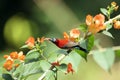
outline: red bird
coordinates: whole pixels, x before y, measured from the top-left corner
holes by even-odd
[[[80,47],[78,42],[74,42],[68,39],[60,39],[52,38],[47,39],[56,45],[56,46],[62,49],[66,49],[71,50],[71,49],[76,48],[83,51],[87,53],[88,51],[85,49],[81,47]]]

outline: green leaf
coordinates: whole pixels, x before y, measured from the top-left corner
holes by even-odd
[[[97,64],[104,69],[104,70],[109,71],[113,64],[115,60],[115,56],[114,51],[110,48],[108,49],[107,49],[104,51],[94,51],[93,53],[93,57]]]
[[[94,35],[90,35],[87,40],[87,50],[89,51],[93,48],[94,44]]]
[[[29,76],[27,75],[35,74],[39,72],[39,73],[42,72],[43,72],[40,64],[41,62],[39,60],[38,62],[34,62],[30,63],[24,65],[24,71],[22,73],[23,76]]]
[[[79,27],[80,30],[84,32],[88,31],[87,30],[87,25],[85,24],[81,24]]]
[[[24,46],[20,47],[21,49],[28,48],[28,45],[22,45]]]
[[[116,52],[115,50],[116,56],[120,58],[120,50],[116,50]]]
[[[40,49],[43,49],[47,46],[45,42],[44,42],[40,45]]]
[[[39,51],[37,49],[33,49],[31,50],[26,54],[28,55],[37,51]]]
[[[2,76],[4,79],[5,80],[14,80],[10,74],[2,74]]]
[[[60,49],[56,50],[55,51],[48,54],[46,55],[49,55],[48,60],[49,61],[52,63],[53,62],[57,60],[55,59],[57,59],[59,55],[63,54],[67,55],[68,53],[67,54],[66,50]]]
[[[45,78],[45,80],[54,80],[54,77],[55,73],[54,72],[49,70],[46,75]]]
[[[59,66],[58,65],[58,70],[59,70],[65,73],[67,69],[67,64],[63,63]]]
[[[19,65],[19,68],[18,66],[14,72],[13,71],[13,76],[17,78],[19,79],[17,80],[20,80],[22,78],[22,74],[24,71],[24,64],[23,63]]]
[[[40,65],[40,61],[36,62],[34,62],[26,64],[22,64],[17,68],[13,74],[13,76],[18,78],[18,80],[22,80],[24,78],[25,79],[29,76],[33,74],[40,73],[44,72],[43,71]]]
[[[82,40],[81,42],[80,40],[80,47],[81,47],[87,50],[87,45],[86,40]]]
[[[105,15],[108,17],[108,13],[107,9],[104,8],[100,8],[100,11]]]
[[[76,52],[87,61],[87,53],[84,52],[80,50],[76,49],[75,48],[75,52]]]
[[[58,67],[61,69],[66,69],[67,67],[67,65],[63,63],[64,64],[62,64]]]
[[[52,65],[45,60],[41,60],[40,63],[41,61],[40,65],[43,71],[49,70],[49,69],[51,66]]]
[[[102,33],[112,38],[114,38],[111,33],[107,31],[103,31]]]
[[[34,74],[38,73],[42,73],[50,68],[51,65],[46,61],[45,60],[41,60],[41,61],[34,62],[26,64],[22,64],[17,68],[13,74],[14,77],[18,77],[19,79],[20,80],[24,78],[25,79]]]
[[[40,53],[36,51],[30,51],[32,52],[28,52],[26,56],[25,61],[28,62],[30,60],[35,60],[39,58],[40,57]]]
[[[82,57],[77,53],[75,52],[77,51],[73,51],[61,61],[62,64],[66,64],[71,63],[73,66],[73,68],[76,72],[78,67],[80,63],[80,62],[82,59]],[[64,70],[66,69],[63,69],[63,72],[66,72]]]

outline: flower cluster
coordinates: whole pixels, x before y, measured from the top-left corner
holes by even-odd
[[[86,18],[86,24],[88,27],[88,31],[92,33],[93,34],[95,34],[106,29],[107,27],[107,25],[105,23],[105,15],[108,19],[109,21],[111,17],[110,17],[113,12],[118,10],[118,6],[119,7],[116,2],[112,2],[111,5],[108,6],[106,10],[106,8],[101,8],[102,15],[101,13],[94,16],[94,17],[90,15],[87,15]],[[111,22],[115,25],[113,25],[115,29],[120,29],[120,24],[119,20],[113,20],[113,22]]]
[[[120,21],[118,20],[114,20],[113,23],[114,28],[116,29],[120,29]]]
[[[72,67],[72,64],[70,63],[68,63],[67,68],[67,73],[73,72],[71,73],[75,72],[74,71]]]
[[[34,37],[29,37],[27,41],[25,42],[27,46],[31,49],[35,46],[35,41]]]
[[[24,56],[22,51],[18,53],[15,51],[16,52],[11,52],[10,55],[4,55],[4,57],[6,60],[6,61],[3,66],[5,69],[9,71],[10,70],[14,67],[16,67],[14,68],[18,67],[21,62],[24,62],[25,56],[25,54]]]
[[[111,10],[113,10],[117,11],[119,7],[116,2],[112,2],[111,4],[111,8],[110,6],[106,7],[109,8],[107,9],[112,8]]]
[[[65,32],[63,33],[64,37],[64,39],[71,40],[72,41],[76,41],[76,39],[78,39],[80,35],[80,31],[76,28],[75,28],[71,30],[70,31],[69,35]]]
[[[100,31],[105,29],[106,27],[104,23],[105,19],[105,16],[101,14],[98,14],[94,17],[90,15],[87,15],[86,18],[86,23],[88,27],[88,31],[94,34],[95,34]]]

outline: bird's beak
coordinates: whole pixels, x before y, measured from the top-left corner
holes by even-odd
[[[43,40],[51,40],[51,38],[46,38]]]

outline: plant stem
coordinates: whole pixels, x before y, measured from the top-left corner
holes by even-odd
[[[58,75],[57,72],[59,70],[56,70],[55,75],[55,80],[57,80]]]
[[[115,50],[120,50],[120,46],[114,46],[116,47],[112,47],[112,50],[117,51]],[[97,50],[93,50],[91,51],[90,52],[88,55],[92,55],[94,52],[95,51]],[[100,48],[100,51],[104,51],[108,48]]]
[[[111,23],[113,23],[113,20],[120,19],[120,14],[118,15],[117,16],[113,18],[108,20],[108,21],[105,22],[105,25]]]

